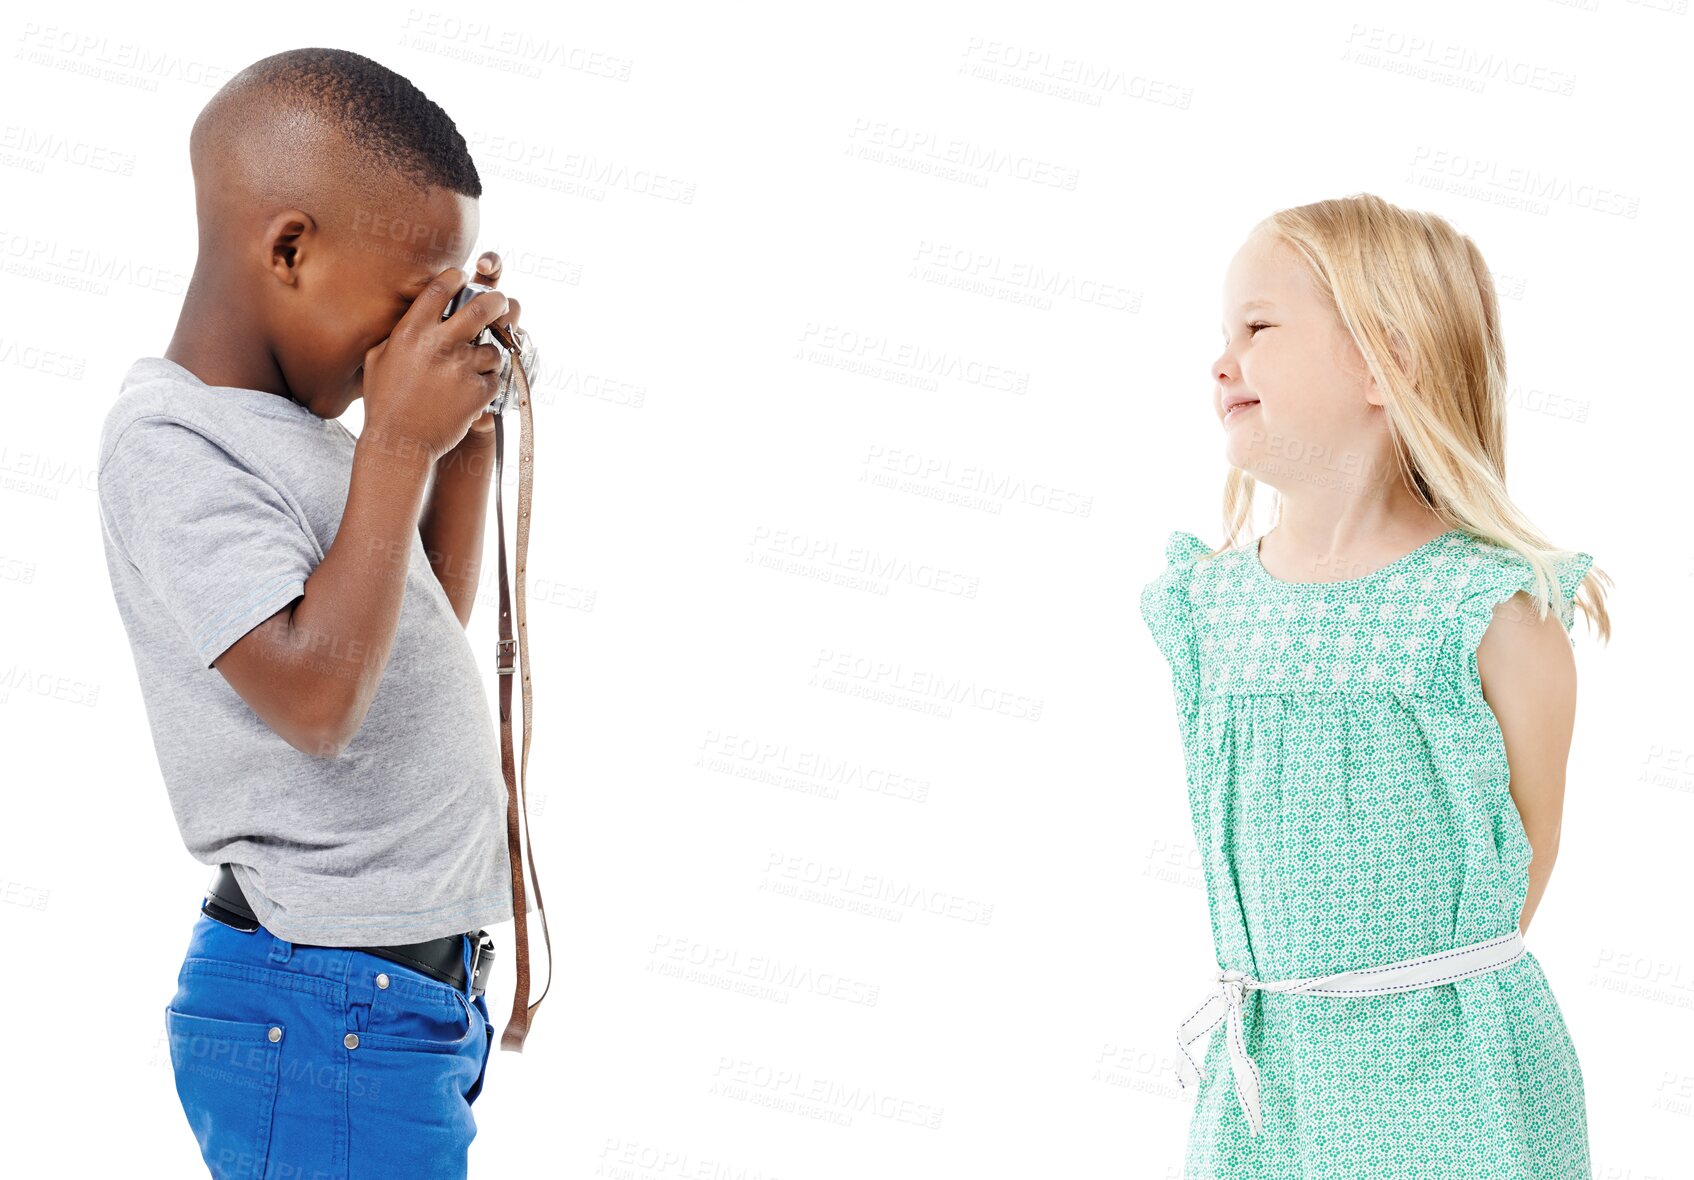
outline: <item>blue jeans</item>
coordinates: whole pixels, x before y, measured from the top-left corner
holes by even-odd
[[[178,1096],[212,1177],[252,1180],[373,1180],[378,1177],[461,1180],[467,1176],[469,1146],[477,1131],[471,1108],[482,1088],[494,1037],[485,1000],[393,961],[352,949],[289,943],[262,928],[246,933],[200,913],[165,1018]],[[473,946],[467,936],[463,955],[468,980]]]

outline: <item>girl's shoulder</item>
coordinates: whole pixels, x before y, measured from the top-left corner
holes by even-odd
[[[1213,552],[1213,547],[1191,532],[1175,530],[1168,535],[1164,546],[1165,572],[1192,573],[1200,561]]]
[[[1200,674],[1191,598],[1196,571],[1213,549],[1193,533],[1177,530],[1168,535],[1164,548],[1165,565],[1141,590],[1139,602],[1141,616],[1157,645],[1169,662],[1179,711],[1187,717],[1197,706]]]
[[[1140,610],[1144,620],[1157,636],[1168,638],[1173,631],[1185,627],[1190,589],[1197,566],[1212,549],[1194,533],[1177,530],[1169,533],[1164,546],[1164,565],[1153,578],[1142,587],[1139,597]]]
[[[1452,611],[1477,625],[1477,640],[1498,606],[1521,591],[1537,602],[1544,600],[1569,633],[1574,624],[1576,593],[1595,561],[1589,552],[1578,550],[1556,550],[1536,560],[1514,548],[1463,531],[1450,549],[1441,582],[1452,591]]]
[[[1150,598],[1175,596],[1184,597],[1199,571],[1210,564],[1215,548],[1190,531],[1175,530],[1168,534],[1163,548],[1164,564],[1152,581],[1143,586],[1142,597],[1144,605]],[[1224,551],[1226,556],[1233,551]]]

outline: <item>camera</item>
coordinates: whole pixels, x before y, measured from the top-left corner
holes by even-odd
[[[512,325],[509,332],[503,327],[497,329],[494,324],[484,327],[470,343],[478,345],[491,342],[501,348],[503,356],[498,392],[484,412],[502,415],[509,407],[515,384],[513,377],[513,351],[515,347],[527,379],[533,381],[538,353],[530,337],[520,326]],[[494,288],[471,281],[451,298],[441,317],[445,320],[478,295]]]

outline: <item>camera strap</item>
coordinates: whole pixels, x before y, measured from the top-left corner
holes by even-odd
[[[532,734],[530,661],[526,622],[525,578],[532,497],[533,463],[532,414],[529,382],[518,341],[501,325],[488,326],[509,355],[520,422],[518,453],[518,508],[515,557],[517,641],[514,642],[503,511],[503,482],[504,414],[494,415],[496,512],[499,545],[498,574],[500,608],[496,660],[499,688],[502,769],[507,788],[507,831],[513,903],[516,978],[512,1012],[501,1035],[501,1049],[521,1052],[535,1013],[551,984],[551,944],[532,852],[527,858],[548,955],[548,984],[533,1004],[529,1003],[530,973],[524,867],[526,858],[520,846],[520,805],[523,850],[529,847],[526,779],[528,754]],[[514,646],[521,660],[522,708],[522,766],[514,758],[511,711]]]

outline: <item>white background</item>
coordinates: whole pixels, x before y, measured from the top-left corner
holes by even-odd
[[[1694,1178],[1694,948],[1687,908],[1694,774],[1685,488],[1688,431],[1690,22],[1684,0],[1464,4],[643,6],[36,6],[6,19],[0,363],[8,409],[0,451],[0,719],[7,756],[0,929],[8,948],[6,1105],[30,1174],[188,1176],[200,1167],[174,1091],[162,1019],[205,881],[175,831],[101,552],[94,466],[98,427],[130,362],[165,349],[196,254],[187,131],[216,86],[259,56],[307,44],[356,49],[407,75],[456,119],[483,174],[482,229],[541,349],[529,611],[537,724],[529,770],[534,849],[558,965],[526,1050],[490,1061],[471,1173],[681,1180],[1178,1175],[1190,1107],[1171,1076],[1175,1025],[1202,993],[1213,958],[1168,674],[1136,611],[1172,529],[1218,540],[1223,438],[1210,401],[1224,265],[1252,224],[1275,208],[1362,191],[1444,215],[1477,240],[1498,280],[1510,358],[1509,473],[1514,498],[1556,544],[1591,552],[1615,582],[1609,647],[1577,622],[1580,702],[1559,861],[1527,940],[1549,976],[1583,1067],[1597,1177]],[[491,656],[496,605],[492,548],[469,642]],[[504,1027],[513,979],[509,922],[489,1006]],[[1060,279],[1062,292],[1030,303],[1028,269]],[[862,894],[921,890],[942,913]]]

